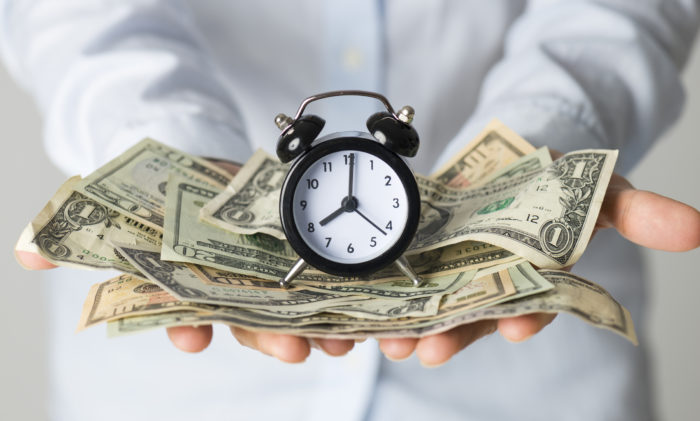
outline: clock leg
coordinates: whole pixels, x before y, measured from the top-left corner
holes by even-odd
[[[290,269],[288,273],[279,281],[280,286],[285,289],[289,288],[290,285],[294,278],[295,278],[307,267],[307,263],[302,259],[300,257],[293,265]]]
[[[396,260],[395,264],[400,271],[412,281],[415,287],[423,286],[424,280],[420,277],[419,277],[411,267],[407,260],[403,255]]]

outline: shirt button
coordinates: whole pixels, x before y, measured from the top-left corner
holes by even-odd
[[[364,57],[362,53],[359,49],[353,48],[349,48],[344,51],[342,58],[343,65],[346,70],[351,71],[357,71],[363,66],[364,62]]]

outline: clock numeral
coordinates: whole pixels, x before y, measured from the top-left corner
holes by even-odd
[[[343,154],[344,160],[345,165],[348,165],[350,163],[350,159],[351,155],[345,154],[344,156]]]
[[[374,237],[371,237],[370,242],[370,247],[375,247],[377,244],[376,237],[372,236]]]
[[[324,172],[332,172],[332,162],[323,162],[323,168]]]
[[[386,224],[385,229],[389,230],[393,230],[392,221],[390,221]]]
[[[305,200],[301,200],[300,203],[301,208],[302,206],[302,210],[305,210],[307,206],[307,202]]]
[[[384,178],[386,181],[385,186],[391,186],[391,177],[388,175],[387,174]]]
[[[319,183],[317,179],[306,179],[307,183],[307,188],[310,189],[317,189],[319,185]]]
[[[374,168],[374,164],[373,160],[370,159],[370,169],[373,170]]]
[[[393,198],[393,208],[399,208],[399,199],[397,198]]]
[[[326,237],[324,238],[328,241],[327,242],[325,247],[328,248],[331,242],[332,238],[330,237]]]
[[[315,230],[314,224],[311,222],[309,223],[308,224],[307,231],[310,232],[314,232]]]
[[[347,248],[347,252],[350,253],[354,253],[355,249],[352,247],[352,243],[350,243]]]

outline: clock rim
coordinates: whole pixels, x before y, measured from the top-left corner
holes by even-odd
[[[305,262],[319,270],[334,275],[348,277],[365,276],[378,271],[396,261],[407,250],[415,235],[419,222],[421,203],[417,183],[412,171],[403,159],[385,147],[369,134],[361,132],[343,132],[329,135],[323,138],[321,142],[300,155],[292,165],[284,181],[280,195],[280,220],[287,239],[292,247]],[[300,179],[309,167],[328,154],[344,150],[355,150],[371,154],[387,163],[396,173],[405,188],[408,204],[408,209],[405,227],[398,240],[383,253],[376,257],[367,261],[358,263],[342,263],[325,258],[314,251],[306,243],[294,223],[293,208],[293,197]]]

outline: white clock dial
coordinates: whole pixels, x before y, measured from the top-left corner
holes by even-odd
[[[332,261],[351,264],[365,262],[380,256],[399,240],[406,226],[409,206],[405,187],[394,170],[382,159],[367,152],[352,150],[345,150],[328,154],[320,158],[309,167],[300,178],[294,193],[293,215],[296,228],[307,245],[320,256]]]

